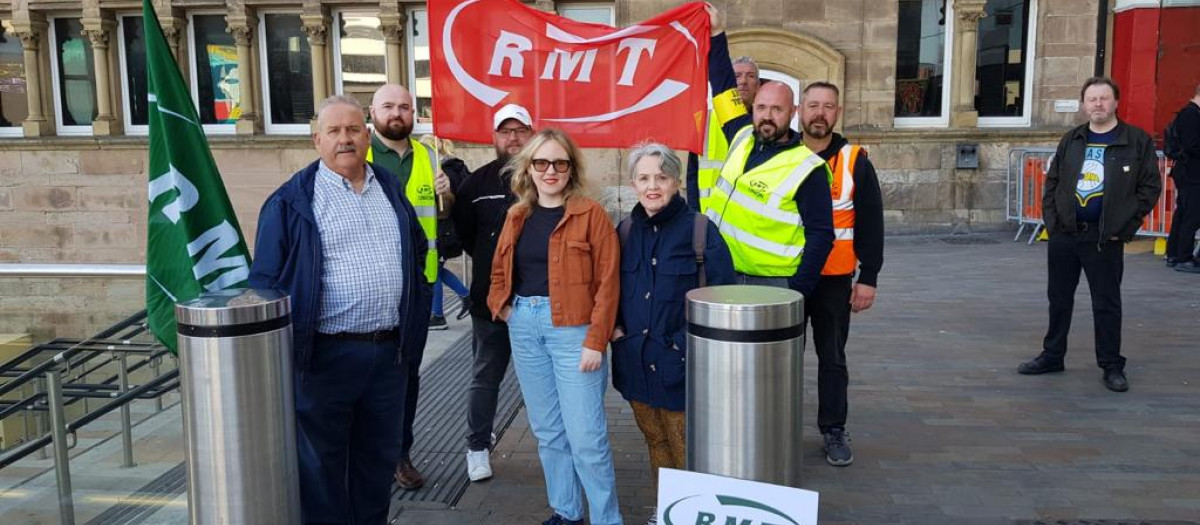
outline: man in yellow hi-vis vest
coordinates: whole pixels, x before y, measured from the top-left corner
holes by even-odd
[[[452,198],[449,181],[441,169],[436,153],[411,137],[414,119],[413,96],[401,85],[389,84],[379,88],[374,95],[369,111],[374,129],[366,160],[398,176],[406,197],[414,209],[429,242],[428,253],[424,261],[412,261],[423,265],[423,273],[428,282],[432,283],[436,280],[438,268],[438,256],[436,248],[438,214],[440,209],[450,209],[449,203],[443,201]],[[401,446],[402,457],[396,468],[396,482],[402,489],[411,490],[423,486],[424,478],[410,461],[410,452],[413,441],[413,428],[419,391],[419,369],[424,352],[423,348],[410,351],[403,356],[409,367]]]
[[[789,128],[795,109],[792,90],[785,84],[773,82],[760,86],[753,105],[753,117],[748,114],[736,89],[735,74],[728,56],[728,45],[720,18],[711,4],[712,32],[709,60],[714,112],[730,145],[728,156],[714,185],[705,215],[717,225],[731,251],[739,282],[786,287],[808,295],[813,291],[834,241],[829,169],[824,160],[803,145],[801,133]]]
[[[729,144],[722,130],[722,126],[714,111],[709,110],[705,138],[705,145],[702,154],[689,153],[686,178],[687,186],[687,200],[689,207],[702,213],[707,211],[706,205],[711,195],[711,190],[715,183],[728,152]],[[760,85],[758,65],[750,56],[743,56],[733,60],[733,68],[736,80],[738,93],[746,108],[751,108]]]

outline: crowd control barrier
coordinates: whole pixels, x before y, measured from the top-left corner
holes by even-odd
[[[687,293],[688,322],[686,466],[687,470],[793,487],[800,487],[802,471],[803,348],[804,344],[803,297],[793,290],[772,287],[734,285],[700,288]]]
[[[1046,173],[1053,159],[1054,148],[1015,148],[1010,152],[1007,182],[1007,219],[1018,223],[1019,227],[1013,242],[1020,240],[1027,227],[1032,227],[1028,242],[1032,243],[1044,228],[1042,204]],[[1158,166],[1162,189],[1157,205],[1144,219],[1138,234],[1146,236],[1165,237],[1169,234],[1172,216],[1176,205],[1176,190],[1170,174],[1172,166],[1160,150],[1158,156]]]
[[[210,293],[176,306],[187,473],[189,521],[192,525],[229,524],[300,523],[300,509],[292,373],[290,303],[288,296],[268,290],[234,290]]]

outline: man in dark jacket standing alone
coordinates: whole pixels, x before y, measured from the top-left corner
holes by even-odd
[[[1198,85],[1193,97],[1177,114],[1174,124],[1182,151],[1182,158],[1175,159],[1172,175],[1177,190],[1176,207],[1172,220],[1172,225],[1167,244],[1167,264],[1174,267],[1177,271],[1200,274],[1200,261],[1196,261],[1194,255],[1196,233],[1200,226],[1200,85]]]
[[[467,471],[472,482],[492,477],[489,455],[492,444],[492,433],[500,384],[509,364],[511,353],[507,324],[493,320],[487,306],[493,254],[509,207],[514,200],[511,188],[511,175],[503,171],[510,157],[519,153],[533,134],[532,120],[526,108],[509,103],[494,114],[494,143],[498,158],[474,171],[457,190],[452,217],[464,250],[472,256],[472,276],[470,288],[472,326],[474,339],[472,377],[468,393],[468,434]]]
[[[1145,131],[1116,119],[1119,89],[1111,79],[1091,78],[1084,84],[1081,94],[1082,104],[1089,121],[1067,133],[1061,140],[1046,176],[1043,203],[1045,226],[1049,234],[1048,265],[1049,324],[1041,355],[1017,367],[1020,374],[1038,374],[1063,371],[1075,293],[1082,270],[1086,275],[1092,299],[1097,363],[1104,370],[1103,384],[1114,392],[1126,392],[1128,384],[1124,371],[1126,360],[1120,355],[1122,310],[1120,292],[1123,269],[1124,244],[1132,240],[1147,213],[1156,205],[1161,185],[1154,142]]]

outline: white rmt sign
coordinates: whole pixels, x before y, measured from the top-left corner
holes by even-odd
[[[818,512],[818,492],[718,476],[664,468],[659,470],[658,523],[667,525],[816,525]]]

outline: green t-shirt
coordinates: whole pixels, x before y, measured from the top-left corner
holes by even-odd
[[[413,155],[410,141],[410,148],[402,156],[384,144],[375,133],[371,133],[371,146],[373,153],[373,163],[399,176],[400,188],[406,188],[412,169]]]

